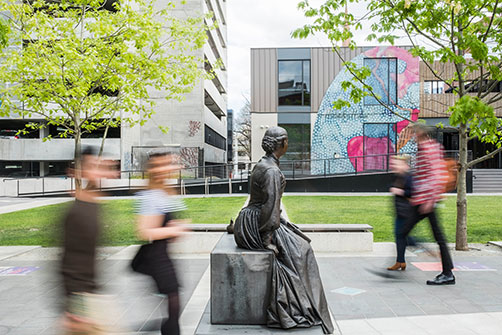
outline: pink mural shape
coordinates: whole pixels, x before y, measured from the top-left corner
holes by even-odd
[[[364,136],[357,136],[349,140],[347,147],[347,152],[350,160],[356,171],[359,172],[370,170],[379,170],[386,169],[387,167],[389,155],[395,153],[395,147],[388,137],[382,137],[376,138]]]
[[[407,93],[410,86],[415,83],[419,82],[419,62],[405,49],[393,46],[388,47],[376,47],[364,53],[366,56],[375,58],[386,57],[395,57],[405,62],[406,64],[406,68],[403,72],[398,74],[397,82],[398,84],[398,97],[403,98]],[[396,79],[392,78],[394,80]]]
[[[394,126],[394,132],[395,130],[397,134],[400,134],[402,130],[408,126],[410,122],[407,120],[403,120],[399,122]],[[411,114],[411,119],[414,123],[415,122],[418,120],[418,116],[420,112],[420,110],[418,109],[414,109]]]

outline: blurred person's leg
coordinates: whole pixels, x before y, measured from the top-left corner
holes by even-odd
[[[438,221],[437,216],[434,209],[432,212],[427,215],[433,232],[434,237],[438,245],[439,245],[441,257],[443,273],[446,274],[451,274],[451,270],[453,269],[453,264],[447,245],[447,241]]]
[[[396,217],[395,222],[395,233],[396,245],[397,257],[396,262],[404,263],[405,261],[405,257],[406,239],[400,238],[399,235],[402,230],[403,230],[405,222],[405,219],[402,217]]]
[[[163,320],[161,330],[161,335],[179,335],[180,333],[179,321],[180,311],[180,307],[179,296],[178,292],[168,293],[168,313],[169,317]]]
[[[398,259],[403,259],[404,263],[404,257],[407,244],[407,239],[409,234],[416,224],[422,219],[419,214],[418,209],[420,208],[417,206],[413,206],[410,211],[410,215],[404,221],[402,226],[400,230],[398,230],[396,241],[397,249],[397,255]]]

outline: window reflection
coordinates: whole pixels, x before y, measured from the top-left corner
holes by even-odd
[[[279,61],[279,105],[282,106],[310,106],[310,60],[297,60],[293,61],[289,60],[287,61]]]

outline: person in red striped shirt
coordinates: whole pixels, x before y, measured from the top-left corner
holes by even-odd
[[[425,218],[428,218],[435,239],[439,246],[441,255],[442,267],[442,272],[433,279],[427,281],[427,285],[451,285],[455,284],[455,278],[452,272],[453,264],[447,245],[446,239],[439,222],[435,210],[435,205],[440,199],[442,191],[442,168],[443,151],[439,143],[430,138],[429,133],[429,128],[421,124],[415,124],[413,127],[418,147],[414,175],[413,174],[414,185],[411,198],[412,208],[411,214],[406,221],[402,229],[397,235],[400,247],[397,253],[404,256],[406,245],[406,238],[415,225]]]

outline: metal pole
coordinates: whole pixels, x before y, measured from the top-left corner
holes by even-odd
[[[45,193],[44,182],[44,177],[42,177],[42,195],[46,194]]]
[[[326,178],[326,159],[324,159],[324,175]]]
[[[232,182],[230,178],[228,179],[229,183],[229,194],[232,194]]]
[[[17,197],[19,197],[19,178],[17,181]]]
[[[292,175],[294,181],[295,177],[295,165],[293,160],[292,163],[292,170],[293,174],[292,172],[293,176]]]
[[[357,167],[358,159],[356,156],[355,163],[355,173],[357,176],[358,171]]]

